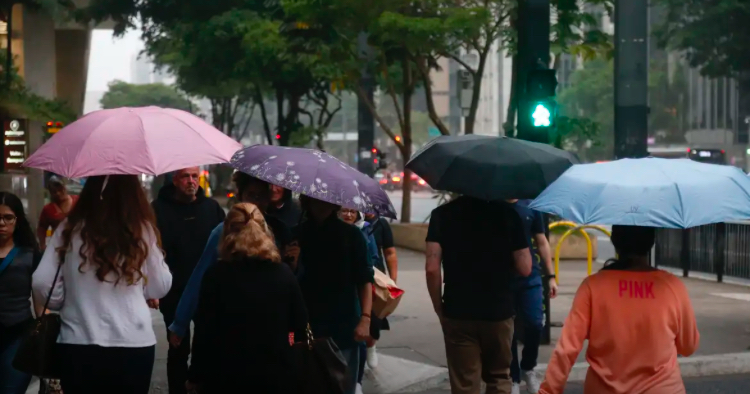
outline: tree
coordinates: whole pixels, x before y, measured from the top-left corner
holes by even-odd
[[[517,10],[517,0],[466,0],[457,5],[454,1],[436,1],[436,13],[442,16],[443,29],[426,32],[435,38],[437,32],[436,47],[434,54],[426,53],[422,55],[426,60],[417,63],[423,83],[430,118],[443,135],[448,135],[449,131],[437,114],[433,100],[429,70],[425,65],[438,63],[436,57],[450,58],[460,64],[473,80],[471,99],[464,129],[464,134],[472,134],[481,95],[481,87],[487,60],[489,56],[500,50],[513,40],[513,31],[508,21]],[[468,61],[466,55],[475,59],[475,65]],[[408,19],[403,23],[410,23]]]
[[[25,82],[19,74],[16,66],[11,66],[9,74],[6,70],[8,68],[4,66],[0,69],[0,108],[2,108],[2,112],[8,112],[14,116],[23,116],[31,120],[42,121],[56,120],[65,123],[70,123],[76,119],[77,115],[64,100],[58,99],[47,99],[34,93],[26,87]],[[6,53],[0,50],[0,64],[6,65]]]
[[[299,50],[301,28],[289,23],[279,2],[248,0],[243,1],[219,0],[208,2],[197,0],[176,3],[168,0],[95,0],[78,15],[84,20],[100,21],[109,18],[116,22],[115,34],[119,34],[139,23],[147,50],[157,64],[168,68],[176,77],[180,89],[193,95],[209,98],[213,106],[214,119],[222,119],[224,129],[236,126],[235,117],[243,108],[249,113],[259,109],[268,142],[272,144],[278,134],[280,144],[288,145],[292,134],[304,126],[301,122],[303,99],[320,86],[330,68],[330,64],[321,64],[321,57]],[[266,98],[272,98],[276,104],[276,130],[272,130]],[[316,92],[311,97],[320,97]]]
[[[583,67],[572,74],[570,86],[562,91],[558,97],[559,109],[561,116],[558,129],[562,147],[575,148],[581,157],[590,160],[603,160],[610,159],[613,145],[614,123],[614,100],[613,73],[613,62],[602,59],[595,59],[585,63]]]
[[[124,107],[156,106],[164,108],[171,108],[183,110],[193,113],[196,109],[193,103],[187,98],[172,87],[160,83],[150,84],[132,84],[117,80],[108,83],[108,90],[102,97],[100,101],[102,108],[106,109]]]
[[[661,46],[679,51],[684,54],[690,66],[698,68],[703,75],[714,77],[737,77],[747,82],[750,77],[750,57],[746,56],[750,48],[750,3],[744,0],[657,0],[656,4],[660,6],[664,12],[664,19],[654,31]]]

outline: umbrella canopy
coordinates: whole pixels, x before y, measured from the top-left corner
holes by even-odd
[[[584,224],[632,225],[668,228],[686,228],[731,220],[750,219],[750,179],[737,167],[701,163],[686,159],[643,158],[639,159],[623,159],[605,163],[578,165],[572,167],[530,204],[531,208],[560,216],[565,219]]]
[[[317,150],[266,145],[254,145],[238,151],[230,161],[230,166],[241,172],[304,195],[344,207],[395,219],[396,215],[395,210],[386,193],[376,181],[328,154]]]
[[[236,151],[242,148],[241,144],[233,140],[198,117],[181,110],[152,107],[129,108],[124,107],[93,112],[63,128],[26,160],[24,166],[45,170],[70,178],[79,178],[100,175],[137,175],[142,174],[157,175],[185,168],[228,162]]]
[[[433,189],[442,190],[463,194],[490,201],[494,200],[518,198],[523,199],[534,198],[571,166],[579,162],[575,155],[548,145],[504,137],[495,137],[475,135],[463,135],[461,136],[444,136],[434,139],[413,156],[407,166],[429,184]]]

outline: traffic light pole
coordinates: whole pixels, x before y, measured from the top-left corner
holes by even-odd
[[[647,140],[648,136],[648,93],[649,39],[648,35],[649,17],[648,0],[615,0],[615,61],[614,76],[615,96],[615,117],[614,154],[616,158],[635,158],[648,156]]]
[[[518,31],[518,59],[520,64],[516,67],[518,76],[514,82],[517,99],[517,138],[535,142],[550,143],[549,128],[535,128],[532,119],[533,111],[532,100],[540,97],[532,97],[533,93],[529,91],[529,78],[533,70],[548,69],[550,62],[550,0],[528,0],[519,2]],[[541,344],[551,344],[551,308],[547,281],[543,279],[544,287],[544,297],[543,301],[545,322],[541,340]]]
[[[375,170],[373,159],[372,150],[374,147],[374,137],[375,125],[373,116],[368,106],[362,97],[358,97],[358,142],[357,163],[359,171],[369,176],[374,176]],[[364,67],[363,75],[359,82],[360,88],[364,91],[368,101],[374,104],[374,95],[375,81],[368,69]],[[358,40],[358,49],[360,53],[364,58],[368,57],[370,51],[367,44],[367,37],[365,33],[360,33]]]
[[[532,117],[531,98],[528,91],[528,78],[532,70],[549,68],[550,60],[550,0],[527,0],[519,2],[518,37],[519,64],[517,68],[516,90],[517,100],[517,138],[536,142],[549,143],[549,136],[546,128],[542,134],[533,127]]]

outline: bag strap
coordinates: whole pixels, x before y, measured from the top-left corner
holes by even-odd
[[[43,316],[45,315],[48,308],[49,303],[57,281],[62,267],[65,260],[64,256],[62,256],[61,259],[60,263],[58,265],[55,276],[52,283],[52,287],[51,287],[45,302],[43,310],[40,316],[39,317]]]
[[[7,267],[11,264],[18,252],[18,248],[14,246],[9,252],[0,265],[0,274],[2,274]]]

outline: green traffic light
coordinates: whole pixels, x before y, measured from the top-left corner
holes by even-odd
[[[550,110],[546,108],[543,104],[537,104],[532,115],[534,122],[534,127],[549,127],[551,124],[551,114]]]

